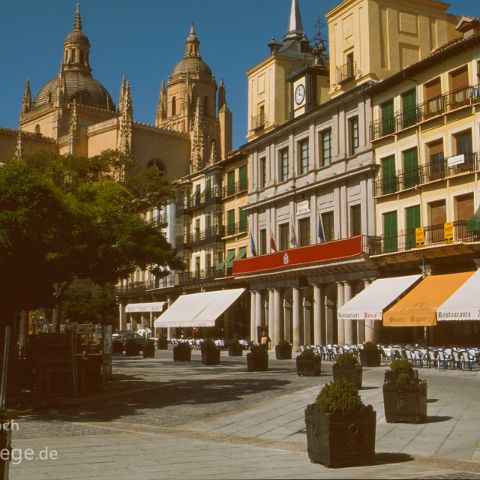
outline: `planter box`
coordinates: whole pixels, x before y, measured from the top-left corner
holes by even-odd
[[[138,356],[140,351],[140,347],[136,342],[135,340],[130,340],[126,342],[125,349],[126,356]]]
[[[230,357],[241,356],[243,356],[243,347],[240,343],[239,345],[235,345],[231,346],[228,347],[228,352]]]
[[[355,385],[358,390],[362,388],[362,365],[356,365],[352,367],[340,367],[334,364],[332,368],[334,381],[338,379],[343,378],[349,381]]]
[[[191,361],[191,350],[182,350],[177,347],[174,347],[173,352],[173,357],[174,361]]]
[[[379,367],[381,363],[381,353],[380,351],[376,351],[360,350],[360,357],[361,365],[364,367]]]
[[[2,429],[0,432],[0,451],[4,452],[9,451],[11,456],[11,430]],[[0,458],[0,480],[8,480],[9,476],[9,469],[10,459],[4,461],[5,455]],[[4,419],[3,422],[8,422],[8,420]]]
[[[385,415],[387,423],[421,423],[425,422],[427,415],[427,386],[426,382],[421,380],[416,383],[405,385],[398,385],[394,383],[387,383],[383,385],[383,392]]]
[[[313,404],[306,407],[305,414],[308,454],[312,463],[320,463],[328,467],[341,467],[359,465],[368,465],[374,463],[375,449],[376,419],[376,413],[370,405],[362,408],[358,411],[346,412],[337,411],[327,415],[319,405]]]
[[[250,353],[247,354],[247,367],[249,372],[254,371],[268,371],[268,354],[267,352],[259,354]]]
[[[168,347],[169,345],[167,340],[157,340],[157,348],[160,350],[168,350]]]
[[[220,364],[220,349],[216,348],[217,349],[211,350],[202,351],[202,363],[205,365],[216,365]]]
[[[291,359],[292,357],[292,346],[290,345],[287,347],[282,347],[278,345],[276,346],[275,347],[276,359],[278,360],[282,360]]]
[[[321,356],[316,356],[312,359],[302,359],[298,357],[296,359],[297,376],[321,376]]]
[[[153,341],[148,341],[143,348],[143,358],[154,358],[155,356],[155,342]]]

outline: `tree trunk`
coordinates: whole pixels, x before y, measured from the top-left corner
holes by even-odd
[[[54,333],[59,333],[60,329],[60,310],[61,298],[64,292],[69,284],[69,282],[58,283],[54,284],[54,294],[55,304],[52,309],[52,327]]]

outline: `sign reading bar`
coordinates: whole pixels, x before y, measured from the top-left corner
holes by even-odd
[[[424,227],[418,227],[420,228],[416,228],[415,233],[416,244],[416,248],[421,248],[425,246],[425,231]]]
[[[453,222],[449,222],[451,223],[445,223],[444,226],[444,238],[446,243],[453,243],[454,239],[454,226]]]

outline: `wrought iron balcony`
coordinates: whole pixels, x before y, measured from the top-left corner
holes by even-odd
[[[177,274],[177,281],[179,285],[193,284],[199,282],[213,280],[217,278],[221,278],[225,276],[225,272],[224,269],[220,270],[216,270],[215,268],[209,268],[209,269],[197,271],[198,272],[181,272]]]
[[[248,222],[236,222],[238,223],[231,224],[227,224],[225,228],[225,236],[230,236],[237,235],[245,233],[245,235],[248,231]]]
[[[246,181],[234,182],[236,183],[227,184],[227,185],[224,190],[224,197],[227,197],[239,194],[240,193],[246,192],[248,189],[248,181],[244,180]]]
[[[188,248],[193,246],[197,244],[201,244],[220,241],[224,235],[225,231],[225,227],[222,225],[217,225],[205,230],[200,231],[196,231],[192,233],[187,233],[182,236],[178,236],[176,239],[176,245],[180,248]]]
[[[356,70],[356,62],[350,61],[341,66],[337,67],[337,84],[341,85],[350,81],[354,79]]]
[[[266,127],[266,118],[265,113],[262,113],[258,115],[251,118],[251,129],[254,131],[260,130]]]

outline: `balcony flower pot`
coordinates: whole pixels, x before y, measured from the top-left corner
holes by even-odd
[[[247,367],[249,372],[254,371],[268,371],[268,351],[257,345],[251,347],[251,352],[247,354]]]
[[[353,354],[347,352],[342,354],[338,356],[332,368],[334,381],[342,378],[347,380],[354,384],[358,390],[362,388],[362,366],[358,364],[358,360],[356,358]]]
[[[283,341],[276,345],[275,347],[276,359],[279,360],[284,360],[291,359],[292,357],[292,345],[287,341]]]
[[[143,358],[154,358],[155,356],[155,341],[153,340],[147,340],[143,348]]]
[[[230,357],[235,357],[244,355],[243,354],[243,347],[239,342],[238,340],[231,340],[228,345],[228,352]]]
[[[202,358],[202,363],[205,365],[216,365],[220,364],[220,349],[215,345],[214,341],[210,339],[206,339],[203,343],[201,348]]]
[[[381,352],[373,342],[365,342],[362,349],[360,351],[360,362],[363,367],[379,367],[381,363]]]
[[[138,356],[140,352],[140,347],[135,340],[132,339],[127,341],[125,345],[125,352],[126,356]]]
[[[174,361],[191,361],[191,348],[189,344],[185,342],[182,342],[173,348],[173,357]]]
[[[385,415],[387,423],[421,423],[425,422],[427,415],[427,385],[426,381],[418,379],[418,370],[413,370],[408,360],[394,360],[391,365],[390,370],[385,372],[385,378],[383,388],[383,392]]]
[[[312,463],[320,463],[328,467],[340,467],[368,465],[373,463],[375,454],[376,414],[371,405],[363,405],[357,390],[351,382],[341,379],[329,383],[323,387],[315,403],[307,406],[305,412],[308,454]]]
[[[296,367],[298,376],[321,376],[321,356],[315,354],[313,350],[309,349],[305,349],[296,359]]]
[[[157,341],[157,348],[160,350],[168,350],[168,347],[169,345],[167,337],[163,336],[161,337],[159,337]]]

